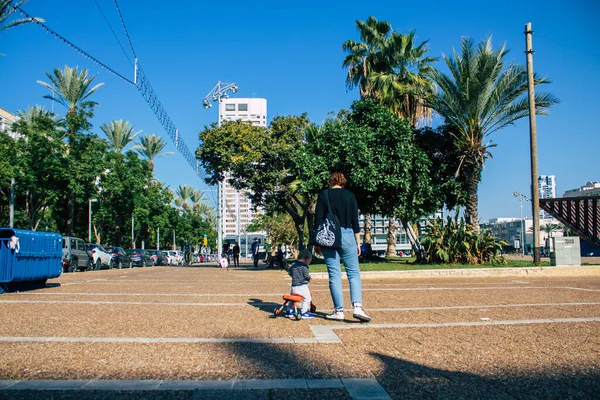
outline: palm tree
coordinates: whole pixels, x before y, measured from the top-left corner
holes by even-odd
[[[45,22],[43,19],[35,17],[31,18],[22,18],[16,19],[6,23],[6,21],[11,14],[16,11],[17,7],[19,7],[29,0],[22,0],[17,2],[13,5],[11,0],[0,0],[0,31],[6,30],[13,27],[24,24],[32,22]]]
[[[52,95],[45,95],[44,98],[51,99],[65,106],[68,110],[66,115],[66,119],[68,130],[67,134],[68,140],[67,154],[72,153],[75,149],[75,143],[76,133],[87,125],[86,117],[91,115],[90,111],[97,103],[88,99],[103,83],[98,84],[90,88],[91,85],[96,76],[88,77],[88,72],[86,68],[79,73],[78,67],[72,68],[65,66],[64,71],[57,68],[53,69],[53,74],[45,72],[52,84],[41,81],[36,81],[51,91]],[[67,196],[67,206],[68,214],[66,218],[66,231],[69,236],[72,235],[73,223],[75,208],[73,197],[72,189],[69,189]],[[79,118],[79,111],[88,111],[87,115]]]
[[[358,20],[355,22],[359,32],[360,38],[363,42],[356,42],[352,40],[348,40],[342,44],[342,50],[349,54],[344,58],[342,66],[348,69],[346,81],[346,85],[349,90],[359,86],[359,93],[361,98],[370,97],[374,95],[369,78],[372,73],[376,73],[388,69],[382,56],[382,49],[386,38],[390,33],[392,29],[390,23],[386,21],[378,21],[375,17],[371,16],[365,21]],[[371,243],[372,220],[371,215],[365,215],[364,224],[365,235],[363,239],[366,243]]]
[[[200,207],[204,202],[203,200],[204,194],[198,190],[194,189],[191,194],[190,197],[191,203],[192,201],[193,210],[195,214],[198,214],[198,210]]]
[[[356,21],[362,42],[346,41],[341,48],[348,53],[343,62],[343,67],[348,68],[346,84],[349,89],[359,86],[361,98],[374,97],[384,106],[396,115],[409,121],[414,128],[421,119],[431,119],[432,111],[425,103],[425,99],[433,93],[434,85],[428,76],[434,68],[430,65],[438,59],[425,56],[429,50],[426,41],[415,47],[415,32],[411,31],[406,35],[392,31],[390,23],[370,17],[365,21]],[[387,255],[396,255],[396,216],[391,216],[389,220],[387,241],[388,245]],[[365,241],[370,239],[371,217],[365,219]],[[415,249],[419,247],[416,243],[412,243]],[[406,229],[406,222],[402,221]]]
[[[385,38],[382,49],[382,53],[387,69],[378,72],[374,72],[367,78],[376,98],[380,100],[381,104],[398,116],[409,121],[414,128],[421,119],[430,119],[433,111],[425,105],[425,99],[434,93],[434,85],[429,76],[434,69],[432,65],[437,59],[426,55],[429,50],[427,45],[428,41],[423,42],[415,47],[415,31],[405,34],[394,32],[390,38]]]
[[[80,74],[78,67],[72,68],[66,65],[63,71],[55,67],[52,74],[45,72],[52,84],[41,81],[36,81],[48,89],[53,94],[42,96],[45,98],[56,101],[66,107],[68,110],[66,115],[69,132],[69,143],[73,144],[75,132],[82,126],[75,118],[80,110],[94,107],[99,103],[87,100],[103,83],[90,87],[97,74],[89,78],[87,69],[82,69]]]
[[[524,117],[529,116],[529,104],[526,95],[528,89],[527,72],[523,66],[512,65],[505,69],[504,58],[508,52],[504,45],[498,50],[493,50],[491,38],[484,39],[477,47],[471,38],[462,38],[461,43],[461,55],[454,51],[452,57],[443,56],[451,75],[434,70],[431,77],[439,88],[436,94],[428,99],[427,104],[440,114],[451,127],[454,143],[461,155],[457,175],[462,174],[466,184],[467,197],[466,202],[466,218],[472,230],[478,233],[478,186],[485,161],[491,156],[490,149],[496,145],[487,139],[490,134]],[[558,103],[558,99],[550,93],[536,93],[535,100],[537,114],[546,115],[546,108]],[[535,84],[550,83],[544,78],[535,76]]]
[[[387,69],[386,61],[382,56],[382,49],[385,39],[390,33],[392,28],[390,23],[385,21],[378,21],[375,17],[371,16],[365,21],[356,20],[356,25],[359,31],[360,38],[363,42],[357,42],[350,40],[343,43],[342,50],[348,54],[343,61],[343,68],[348,68],[348,74],[346,80],[346,85],[350,90],[358,86],[361,98],[372,96],[372,90],[368,78],[371,73],[383,71]]]
[[[184,209],[187,209],[187,205],[188,206],[187,202],[191,197],[194,191],[193,187],[189,185],[185,184],[179,186],[176,191],[176,196],[179,197],[182,201],[182,205]]]
[[[182,210],[184,202],[184,200],[180,197],[178,196],[174,198],[174,203],[176,207],[177,212],[179,215],[180,210]]]
[[[163,156],[174,154],[173,152],[162,152],[167,144],[160,136],[153,134],[148,134],[141,137],[139,143],[132,147],[132,149],[137,150],[139,154],[143,157],[148,160],[148,164],[151,170],[155,169],[154,168],[154,159],[156,158],[165,157]]]
[[[135,127],[130,122],[120,119],[103,124],[100,128],[106,135],[110,143],[111,148],[117,153],[121,153],[142,131],[134,133]]]

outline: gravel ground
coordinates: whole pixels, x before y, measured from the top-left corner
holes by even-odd
[[[0,320],[9,322],[0,325],[0,380],[51,379],[155,379],[186,380],[273,379],[376,378],[392,398],[597,398],[600,388],[600,277],[572,278],[500,278],[364,279],[364,304],[376,324],[410,324],[477,323],[484,321],[525,321],[514,325],[428,326],[374,328],[352,323],[351,312],[346,313],[347,322],[330,322],[320,317],[332,308],[326,280],[315,280],[311,285],[315,304],[319,309],[318,319],[298,321],[272,317],[272,312],[289,288],[290,280],[284,272],[267,270],[223,270],[204,266],[200,268],[146,268],[66,274],[39,290],[0,296]],[[283,398],[347,398],[348,393],[343,389],[295,390],[135,392],[0,391],[0,398],[108,399]],[[333,330],[343,343],[165,343],[77,341],[81,338],[157,338],[266,339],[315,338],[310,326],[329,325],[351,328]],[[64,342],[26,341],[18,339],[39,337],[72,338]],[[568,318],[591,318],[597,321],[553,321]],[[543,318],[547,323],[526,323]]]

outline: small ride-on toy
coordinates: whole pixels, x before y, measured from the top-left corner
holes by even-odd
[[[301,304],[304,298],[302,295],[296,294],[283,294],[284,303],[279,307],[275,308],[274,313],[275,316],[279,316],[283,310],[287,307],[289,308],[293,307],[293,315],[296,321],[302,319],[301,312]],[[316,307],[311,301],[310,310],[311,313],[315,313]]]

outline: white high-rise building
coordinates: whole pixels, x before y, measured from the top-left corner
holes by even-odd
[[[261,210],[254,211],[252,203],[247,195],[247,191],[239,191],[232,187],[225,178],[222,184],[219,198],[221,203],[221,220],[224,243],[239,242],[242,256],[249,254],[253,237],[259,237],[263,243],[265,232],[248,232],[247,227]],[[219,119],[220,123],[237,120],[249,121],[256,126],[267,127],[267,104],[266,99],[256,98],[224,98],[219,104]]]
[[[540,199],[556,198],[556,177],[553,175],[545,176],[547,175],[542,175],[538,177],[538,194]],[[554,218],[552,216],[543,210],[540,210],[540,219]]]

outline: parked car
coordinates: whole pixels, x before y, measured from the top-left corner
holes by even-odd
[[[62,264],[64,272],[75,272],[78,270],[87,270],[92,264],[92,260],[90,255],[86,249],[84,239],[66,236],[62,238],[62,251],[63,255]]]
[[[154,265],[154,263],[150,255],[146,250],[142,249],[128,249],[126,251],[131,261],[131,266],[144,267],[150,267]]]
[[[164,265],[172,265],[170,252],[166,250],[162,250],[161,252],[163,256],[165,258],[166,264]]]
[[[153,249],[147,249],[149,250],[145,250],[151,255],[149,256],[153,259],[154,265],[155,266],[163,266],[168,264],[165,256],[162,251]]]
[[[101,245],[88,243],[86,246],[87,250],[91,253],[93,261],[94,270],[100,270],[103,266],[109,269],[112,269],[113,265],[112,259],[112,255],[105,250]]]
[[[131,261],[129,256],[126,252],[122,247],[113,247],[107,251],[112,255],[112,260],[113,266],[119,269],[124,268],[131,268]]]
[[[181,251],[179,250],[170,250],[169,253],[171,257],[171,265],[181,265],[183,260],[183,256]]]

